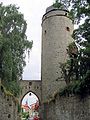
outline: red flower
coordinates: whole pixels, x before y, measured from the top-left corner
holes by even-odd
[[[39,118],[38,117],[34,117],[34,120],[39,120]]]

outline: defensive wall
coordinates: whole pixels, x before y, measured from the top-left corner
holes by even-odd
[[[33,92],[38,98],[41,105],[41,81],[39,80],[34,81],[36,80],[31,81],[33,80],[21,80],[19,83],[21,88],[21,92],[19,98],[15,98],[12,94],[7,91],[4,91],[4,89],[1,84],[0,82],[0,120],[21,120],[19,111],[20,109],[19,105],[20,105],[23,98],[28,92]],[[41,113],[41,110],[40,111]]]
[[[90,96],[84,97],[86,98],[81,99],[80,96],[64,96],[60,97],[59,94],[58,94],[55,99],[50,102],[44,103],[42,108],[43,120],[90,120]]]
[[[18,111],[18,100],[13,96],[9,94],[11,93],[5,93],[3,88],[0,84],[0,120],[20,120],[18,114],[19,116]]]

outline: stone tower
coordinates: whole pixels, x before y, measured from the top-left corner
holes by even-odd
[[[73,40],[71,36],[73,31],[73,26],[72,22],[69,18],[68,15],[68,11],[66,10],[54,8],[55,7],[51,6],[46,9],[46,13],[43,15],[42,22],[42,72],[42,100],[43,102],[48,100],[48,99],[52,98],[55,93],[56,92],[61,88],[65,86],[65,82],[63,78],[62,79],[62,75],[60,67],[60,63],[65,63],[67,59],[68,55],[67,54],[67,47]]]

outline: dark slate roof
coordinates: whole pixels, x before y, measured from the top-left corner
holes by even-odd
[[[46,9],[46,13],[47,13],[54,10],[60,10],[67,11],[68,13],[68,11],[65,7],[59,8],[57,8],[52,5],[50,6]]]

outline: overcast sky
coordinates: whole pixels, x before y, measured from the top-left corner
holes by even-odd
[[[33,47],[30,54],[30,58],[28,60],[28,57],[26,58],[27,64],[24,70],[23,77],[24,80],[40,80],[41,78],[41,27],[42,17],[45,12],[46,8],[52,4],[56,0],[0,0],[1,3],[2,1],[4,5],[13,4],[15,4],[20,7],[20,12],[24,14],[24,17],[27,22],[28,26],[27,24],[27,30],[26,35],[27,33],[28,40],[33,40]]]
[[[31,107],[30,105],[31,105],[37,102],[38,101],[39,101],[36,95],[31,92],[30,91],[29,93],[25,95],[22,101],[22,105],[26,105],[24,104],[28,103],[28,106]],[[30,94],[31,93],[31,96]]]

